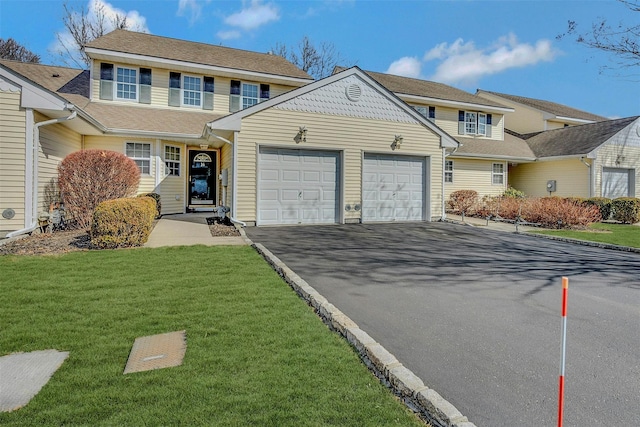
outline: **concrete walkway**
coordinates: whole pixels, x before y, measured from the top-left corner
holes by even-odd
[[[226,245],[246,245],[248,244],[242,236],[225,236],[213,237],[206,220],[212,214],[195,213],[193,214],[187,214],[169,215],[165,216],[158,221],[144,247],[155,248],[159,247],[174,246],[207,245],[205,246]]]

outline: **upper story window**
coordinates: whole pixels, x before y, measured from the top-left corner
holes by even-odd
[[[200,107],[206,110],[213,110],[214,94],[214,77],[201,77],[185,75],[175,72],[170,72],[169,83],[169,94],[168,105],[173,106],[179,106]]]
[[[259,84],[245,83],[232,79],[230,87],[230,112],[234,112],[254,105],[270,98],[270,86],[267,84]]]
[[[130,68],[118,66],[108,63],[100,63],[100,89],[99,98],[105,100],[114,100],[137,101],[140,103],[151,104],[151,99],[152,74],[151,69],[145,68]]]
[[[141,143],[127,142],[125,149],[125,154],[130,158],[135,161],[138,166],[140,170],[141,174],[150,175],[151,155],[151,144],[147,143]]]
[[[433,106],[426,107],[424,106],[414,106],[413,108],[420,114],[426,118],[428,118],[430,121],[435,122],[435,107]]]
[[[465,135],[474,135],[491,137],[492,133],[492,115],[478,112],[459,111],[458,125],[459,123],[458,134]]]

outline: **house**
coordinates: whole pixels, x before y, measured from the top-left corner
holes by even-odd
[[[510,168],[510,185],[530,196],[593,197],[640,197],[640,175],[638,171],[640,164],[640,116],[603,121],[530,134],[520,135],[527,143],[537,159],[533,162],[517,164]]]
[[[509,184],[508,172],[510,164],[535,160],[535,156],[525,141],[505,131],[505,123],[515,109],[441,83],[368,71],[368,75],[391,91],[443,130],[458,142],[458,147],[446,153],[444,178],[445,184],[444,194],[447,199],[452,192],[459,190],[474,189],[482,196],[494,196],[503,194]],[[333,72],[339,72],[344,69],[338,66]]]
[[[593,123],[600,121],[608,120],[607,118],[557,103],[549,101],[495,92],[479,89],[475,92],[477,96],[511,107],[514,111],[509,116],[508,129],[522,134],[557,129],[577,125]]]
[[[317,82],[280,56],[257,53],[121,30],[117,30],[89,43],[84,49],[92,61],[89,71],[0,60],[1,160],[0,231],[13,235],[34,230],[39,213],[48,207],[47,196],[59,162],[70,152],[92,148],[119,151],[133,159],[142,171],[139,193],[154,192],[161,194],[163,215],[228,206],[232,220],[251,225],[426,220],[442,217],[445,198],[442,179],[445,153],[459,146],[455,139],[355,66]]]

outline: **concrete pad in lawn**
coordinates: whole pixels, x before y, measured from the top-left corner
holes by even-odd
[[[13,411],[25,406],[38,393],[64,361],[70,353],[51,349],[26,353],[15,353],[0,357],[0,411],[5,412]]]

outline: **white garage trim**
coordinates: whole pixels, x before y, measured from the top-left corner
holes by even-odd
[[[341,179],[341,154],[337,151],[330,151],[260,146],[258,150],[257,197],[257,225],[312,224],[340,223]]]
[[[429,194],[430,190],[429,179],[430,157],[365,153],[363,157],[362,194],[363,201],[362,210],[362,222],[416,221],[422,221],[430,219],[428,212],[430,212]]]
[[[602,196],[613,199],[620,197],[632,197],[635,193],[635,170],[633,169],[615,168],[603,167],[602,174]]]

